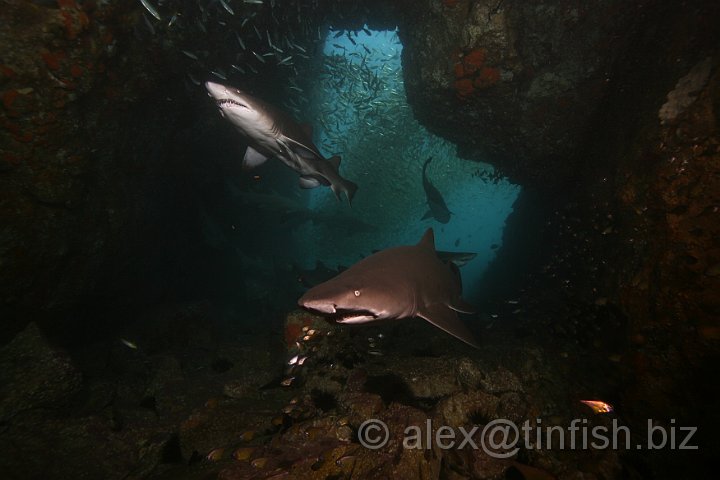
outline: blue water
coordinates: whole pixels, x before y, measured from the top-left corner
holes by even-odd
[[[323,51],[326,67],[310,96],[310,108],[304,115],[313,119],[315,141],[324,155],[340,154],[343,158],[340,171],[344,177],[354,181],[360,186],[351,210],[346,203],[338,203],[327,188],[316,188],[309,193],[309,208],[339,216],[344,221],[356,221],[373,228],[338,230],[327,224],[306,224],[297,231],[294,239],[300,249],[303,267],[312,268],[318,259],[330,266],[348,266],[374,250],[417,242],[428,227],[434,228],[437,249],[453,251],[475,252],[479,255],[462,269],[465,297],[471,300],[478,296],[477,284],[501,242],[503,228],[520,188],[504,179],[494,182],[478,177],[481,172],[493,173],[491,165],[458,159],[454,145],[430,133],[415,120],[406,101],[401,65],[402,46],[395,31],[345,32],[330,30]],[[431,155],[433,160],[428,169],[429,180],[439,189],[453,215],[445,226],[432,219],[421,220],[427,208],[422,182],[422,164]]]

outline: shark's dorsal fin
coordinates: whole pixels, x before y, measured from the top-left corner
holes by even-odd
[[[432,211],[430,210],[428,210],[421,219],[424,220],[429,219],[433,217]]]
[[[432,228],[428,228],[422,238],[418,244],[418,246],[429,248],[435,251],[434,233]]]

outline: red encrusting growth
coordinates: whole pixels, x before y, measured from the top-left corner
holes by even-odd
[[[53,53],[48,51],[43,51],[41,55],[48,68],[51,70],[56,71],[60,69],[60,61],[64,58],[64,54],[61,51]]]
[[[16,166],[20,164],[21,160],[18,156],[13,153],[7,152],[6,151],[3,155],[3,162],[10,165]]]
[[[499,69],[490,67],[483,67],[480,71],[478,75],[475,79],[473,83],[476,88],[486,88],[496,83],[500,80],[500,73]]]
[[[73,78],[78,78],[82,76],[83,74],[83,68],[79,65],[76,64],[72,65],[70,69],[70,73]]]
[[[487,88],[497,83],[501,78],[500,69],[495,67],[486,66],[485,64],[487,53],[484,48],[478,48],[470,51],[463,55],[459,52],[454,52],[453,55],[457,60],[453,67],[453,72],[456,79],[453,85],[459,97],[464,98],[473,94],[478,90]]]
[[[67,38],[73,40],[84,30],[89,26],[90,21],[88,16],[80,7],[75,0],[58,0],[58,4],[65,28]]]
[[[481,48],[473,50],[467,54],[463,57],[462,61],[465,71],[469,74],[476,72],[484,63],[486,55],[486,50]]]
[[[8,79],[13,78],[16,74],[14,70],[9,67],[5,65],[0,65],[0,74],[2,78],[6,78]]]
[[[285,326],[284,333],[284,339],[288,348],[294,346],[298,338],[302,336],[304,327],[310,327],[313,323],[313,318],[309,316],[303,316],[300,320],[294,319],[288,321]]]
[[[11,110],[13,103],[19,94],[16,90],[9,90],[2,93],[2,104],[6,110]]]
[[[473,93],[474,89],[472,80],[466,78],[464,79],[457,80],[453,83],[458,96],[464,97],[469,95]]]

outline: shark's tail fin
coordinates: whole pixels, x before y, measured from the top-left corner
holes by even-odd
[[[432,161],[433,157],[431,156],[424,162],[423,167],[423,175],[425,175],[426,170],[429,163]]]
[[[337,155],[328,159],[328,161],[333,167],[336,173],[338,173],[338,180],[331,183],[331,189],[339,200],[340,198],[340,194],[344,192],[350,205],[355,194],[358,188],[357,184],[341,177],[338,172],[341,158]]]

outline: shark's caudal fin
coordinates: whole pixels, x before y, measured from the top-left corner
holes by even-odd
[[[433,157],[431,156],[424,162],[423,167],[423,174],[424,176],[427,168],[427,165],[431,162]]]
[[[335,183],[331,183],[331,189],[339,200],[340,198],[340,194],[344,193],[346,196],[350,205],[358,187],[355,183],[339,176],[339,167],[341,159],[339,156],[335,155],[328,159],[328,161],[338,175],[339,180]]]
[[[474,336],[461,321],[453,310],[442,304],[436,304],[424,307],[422,311],[419,311],[416,315],[466,343],[473,347],[480,348]]]

